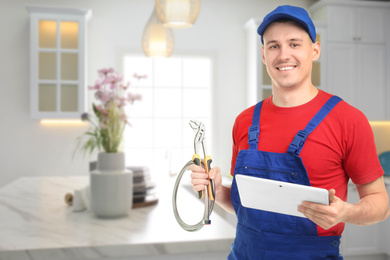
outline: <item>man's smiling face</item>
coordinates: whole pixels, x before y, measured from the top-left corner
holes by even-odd
[[[265,31],[263,37],[264,45],[262,48],[262,59],[272,80],[274,88],[295,88],[309,84],[311,85],[311,79],[312,61],[319,59],[320,49],[319,43],[313,43],[308,34],[300,25],[292,21],[285,21],[281,22],[275,22],[269,25]]]

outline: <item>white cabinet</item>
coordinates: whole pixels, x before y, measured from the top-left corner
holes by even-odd
[[[341,245],[341,254],[344,256],[353,256],[374,255],[383,253],[382,247],[381,243],[382,243],[381,239],[382,237],[383,223],[377,223],[377,224],[366,226],[359,226],[350,224],[346,224],[345,229],[342,236]],[[359,200],[359,196],[357,191],[354,185],[349,185],[348,194],[348,203],[357,203]]]
[[[26,6],[27,9],[30,14],[30,69],[31,117],[41,119],[80,118],[81,113],[86,112],[86,24],[91,16],[91,11],[82,9],[50,7],[30,6]]]
[[[383,225],[384,225],[382,233],[382,247],[384,252],[390,259],[390,217],[389,217],[384,221]],[[386,186],[387,186],[387,192],[390,197],[390,182],[389,180],[389,185],[388,183]],[[389,177],[385,177],[387,178],[389,179]]]
[[[385,45],[381,44],[349,43],[337,43],[329,42],[327,45],[327,76],[328,85],[323,88],[331,93],[339,96],[349,103],[362,111],[367,116],[369,120],[382,120],[386,119],[386,75],[385,71],[386,61],[386,50]]]
[[[328,40],[332,42],[354,42],[377,43],[385,43],[385,9],[378,7],[342,5],[329,5],[326,11],[328,13],[329,27],[328,31],[329,35]]]
[[[326,74],[327,82],[323,89],[333,94],[338,95],[346,101],[359,109],[367,116],[369,120],[384,120],[390,118],[388,99],[389,92],[386,87],[390,79],[389,75],[390,63],[388,59],[389,51],[388,35],[389,33],[386,24],[387,15],[390,14],[390,3],[371,3],[367,1],[321,1],[311,7],[310,10],[314,19],[327,23],[327,35],[326,46],[322,51],[322,55],[326,55]]]
[[[351,257],[345,259],[380,259],[374,257],[386,255],[390,259],[390,218],[384,221],[376,224],[367,226],[361,226],[346,224],[346,226],[342,236],[341,252],[344,257]],[[348,203],[357,203],[359,200],[359,196],[356,188],[354,184],[350,183],[348,191]],[[386,181],[386,186],[388,194],[390,194],[390,182]]]

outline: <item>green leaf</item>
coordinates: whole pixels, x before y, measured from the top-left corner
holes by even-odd
[[[97,109],[95,104],[94,103],[92,104],[93,110],[96,116],[100,119],[101,114],[98,109]]]

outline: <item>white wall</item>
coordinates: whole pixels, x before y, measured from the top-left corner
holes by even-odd
[[[24,5],[44,5],[86,8],[92,9],[92,17],[88,29],[88,82],[92,85],[96,77],[96,70],[103,67],[121,68],[120,54],[126,51],[142,53],[141,44],[142,32],[154,6],[154,0],[23,0],[0,0],[0,108],[0,187],[22,176],[57,175],[88,175],[88,161],[96,158],[72,157],[75,146],[75,139],[86,130],[86,126],[45,126],[30,118],[29,87],[29,16]],[[214,165],[219,165],[226,174],[230,169],[231,143],[231,129],[237,114],[246,107],[246,58],[244,23],[250,18],[263,16],[280,4],[295,4],[307,8],[314,0],[275,1],[247,0],[202,0],[200,14],[195,25],[189,29],[174,30],[175,42],[174,54],[212,54],[216,60],[214,99],[214,133],[212,138],[214,147],[213,152]]]

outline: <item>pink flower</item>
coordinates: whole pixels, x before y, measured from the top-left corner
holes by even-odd
[[[109,92],[108,91],[104,91],[101,96],[101,100],[104,104],[105,103],[112,97],[109,96],[111,96]]]
[[[105,114],[107,114],[107,112],[103,106],[101,105],[97,105],[96,108],[100,113],[104,115]]]
[[[88,86],[88,89],[91,90],[100,90],[102,88],[102,84],[101,86],[99,79],[98,81],[97,79],[94,86]]]
[[[115,89],[118,83],[120,83],[122,81],[122,77],[117,75],[109,75],[103,80],[102,84],[104,85],[105,84],[110,84],[110,89]]]
[[[102,101],[104,103],[105,103],[110,100],[111,96],[111,93],[107,92],[109,91],[100,90],[95,93],[95,98]]]
[[[125,90],[130,86],[130,82],[127,82],[126,85],[121,84],[120,87],[124,90]]]
[[[127,98],[128,102],[132,103],[137,100],[142,100],[142,96],[139,94],[133,94],[129,92]]]
[[[119,97],[118,99],[119,103],[118,101],[118,106],[121,107],[125,106],[126,104],[127,99],[123,97]]]
[[[134,73],[133,76],[135,78],[138,80],[142,79],[146,79],[147,77],[147,75],[139,75],[136,73]]]
[[[114,72],[114,69],[113,68],[109,68],[107,69],[103,68],[103,69],[98,70],[98,73],[99,77],[105,77],[109,74]]]

